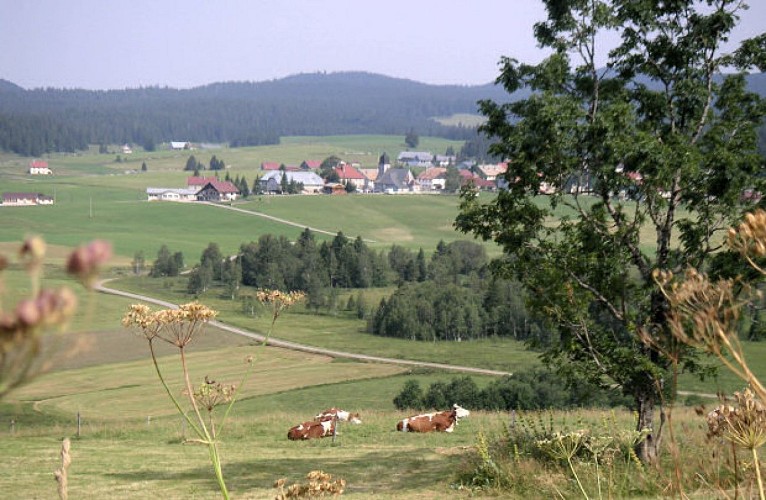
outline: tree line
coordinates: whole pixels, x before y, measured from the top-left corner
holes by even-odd
[[[542,368],[536,368],[493,380],[482,390],[470,376],[456,377],[448,382],[439,381],[431,383],[425,391],[415,379],[406,380],[400,392],[393,399],[394,406],[400,410],[442,410],[457,404],[471,410],[509,411],[514,410],[567,409],[582,407],[614,407],[628,405],[629,400],[614,389],[604,388],[586,381],[576,384],[567,384],[560,376],[549,370]]]
[[[361,237],[350,239],[340,232],[330,241],[317,242],[312,231],[306,228],[294,243],[283,236],[264,234],[256,241],[242,244],[236,256],[224,257],[216,243],[210,243],[189,275],[187,292],[196,295],[206,292],[218,280],[231,298],[236,298],[240,285],[256,288],[305,291],[307,295],[306,307],[316,312],[337,307],[338,290],[375,288],[398,285],[394,293],[368,309],[361,294],[347,309],[356,311],[359,318],[367,319],[367,331],[377,335],[431,341],[441,340],[456,341],[499,336],[546,342],[545,328],[541,322],[527,314],[524,302],[525,294],[517,282],[490,276],[488,259],[482,246],[471,241],[440,242],[428,258],[423,248],[416,252],[398,245],[379,251],[371,249]]]
[[[103,91],[52,88],[27,90],[11,86],[0,88],[0,148],[28,156],[37,156],[48,152],[84,150],[88,144],[136,144],[152,151],[157,144],[174,140],[227,143],[233,147],[278,144],[281,136],[304,135],[377,134],[399,135],[415,129],[419,134],[461,140],[475,133],[475,128],[439,125],[432,117],[475,112],[478,99],[502,95],[492,86],[431,86],[373,75],[350,74],[304,75],[271,82],[222,83],[184,90],[154,87]]]

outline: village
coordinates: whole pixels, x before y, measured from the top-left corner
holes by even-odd
[[[507,170],[507,163],[479,164],[471,160],[456,163],[456,157],[449,155],[437,155],[427,151],[402,151],[392,163],[386,152],[380,156],[377,168],[363,168],[358,164],[339,160],[330,173],[323,178],[320,174],[321,160],[306,160],[297,165],[288,165],[267,161],[261,163],[258,176],[252,188],[232,181],[227,174],[224,180],[216,176],[199,176],[197,172],[187,178],[186,186],[159,187],[147,186],[145,192],[148,201],[202,202],[231,202],[251,194],[278,195],[283,194],[326,195],[343,195],[356,193],[377,194],[428,194],[455,193],[460,187],[470,183],[480,190],[491,191],[503,186],[502,174]],[[55,196],[34,192],[3,192],[2,197],[2,206],[20,206],[51,205],[55,203]],[[49,176],[55,173],[46,160],[34,159],[28,163],[27,174],[31,176]],[[193,150],[189,142],[169,142],[170,150]],[[123,154],[133,154],[129,145],[124,145],[121,150]],[[451,169],[453,178],[449,181]]]

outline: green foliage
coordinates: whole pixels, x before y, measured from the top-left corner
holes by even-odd
[[[569,385],[554,373],[545,369],[534,369],[520,372],[492,381],[481,390],[470,376],[453,378],[449,383],[439,381],[432,383],[424,393],[415,381],[408,381],[394,400],[394,405],[399,409],[445,409],[456,403],[471,410],[490,410],[494,411],[560,409],[566,409],[584,407],[610,407],[627,405],[630,401],[611,389],[604,389],[586,382]]]
[[[418,410],[423,408],[423,393],[418,381],[410,379],[406,381],[401,392],[394,397],[393,401],[394,407],[400,410],[411,409]]]
[[[156,277],[177,276],[184,267],[182,252],[176,252],[171,255],[170,251],[166,245],[162,245],[158,252],[157,257],[153,264],[149,276]]]
[[[416,148],[419,143],[419,136],[412,127],[410,128],[406,134],[404,140],[407,147],[412,148]]]
[[[676,359],[690,371],[698,366],[691,350],[679,346],[669,338],[665,319],[667,303],[651,278],[655,269],[681,271],[687,266],[704,268],[718,243],[720,228],[729,227],[753,202],[740,196],[748,189],[764,192],[763,162],[757,151],[756,133],[766,112],[763,101],[745,89],[744,64],[720,50],[736,22],[740,1],[725,0],[706,10],[688,2],[655,4],[651,2],[548,3],[548,19],[534,27],[539,43],[553,52],[538,65],[522,64],[504,57],[499,81],[509,93],[522,89],[533,92],[526,99],[500,104],[484,100],[480,106],[488,121],[481,129],[496,141],[488,150],[511,162],[505,177],[508,187],[489,203],[482,203],[471,189],[464,189],[457,228],[499,243],[508,257],[496,270],[520,280],[530,292],[528,301],[533,310],[548,317],[557,340],[548,347],[545,360],[571,379],[587,378],[594,383],[608,379],[634,398],[640,413],[636,428],[653,427],[654,407],[661,397],[657,389],[667,383]],[[609,52],[605,71],[598,35],[618,26],[625,34],[619,47]],[[561,205],[573,211],[553,227],[547,221]],[[648,229],[656,236],[654,247],[642,244],[640,231]],[[656,449],[642,445],[641,458],[652,462],[656,457]],[[717,73],[732,64],[741,72],[718,80]]]

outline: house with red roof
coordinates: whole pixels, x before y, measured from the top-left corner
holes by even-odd
[[[344,184],[352,184],[359,190],[364,190],[368,181],[366,177],[356,168],[342,161],[334,170],[338,176],[340,182]]]
[[[475,169],[478,175],[484,179],[490,181],[496,181],[498,177],[505,173],[508,168],[508,164],[505,162],[494,164],[486,164],[478,165]]]
[[[261,170],[266,171],[272,171],[279,170],[281,165],[280,163],[276,162],[262,162],[261,165]]]
[[[29,164],[28,174],[33,175],[51,175],[53,173],[49,167],[47,162],[43,160],[36,159],[31,161]]]
[[[481,190],[493,190],[497,188],[496,182],[484,179],[480,176],[473,173],[467,170],[459,170],[458,172],[461,178],[461,186],[465,186],[469,183],[471,183],[477,188]]]
[[[206,183],[197,193],[197,199],[201,201],[235,201],[239,194],[239,190],[233,183],[226,181],[213,180]]]
[[[213,176],[207,177],[192,176],[187,178],[187,187],[197,187],[201,188],[210,182],[218,181],[219,179]]]
[[[305,160],[300,165],[301,169],[306,170],[316,170],[320,168],[322,162],[319,160]]]
[[[421,191],[427,192],[430,191],[443,190],[445,186],[446,174],[447,169],[442,167],[431,167],[422,172],[417,176],[416,181],[420,187]]]

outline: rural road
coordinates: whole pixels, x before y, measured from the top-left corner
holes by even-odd
[[[337,358],[342,358],[381,363],[440,369],[468,373],[497,376],[512,375],[508,372],[454,365],[381,357],[321,348],[278,339],[272,337],[268,341],[269,346],[279,347],[304,352],[329,356]],[[102,280],[95,285],[94,289],[100,292],[134,299],[155,304],[167,308],[177,308],[178,305],[163,300],[106,287],[105,283],[111,280]],[[227,325],[219,321],[210,321],[211,326],[261,342],[265,340],[265,336],[243,329]]]

